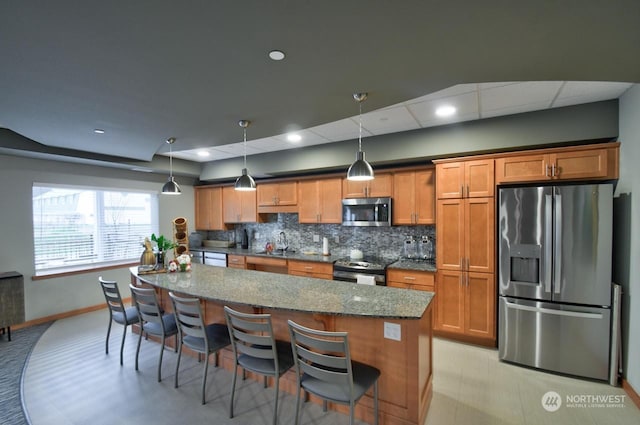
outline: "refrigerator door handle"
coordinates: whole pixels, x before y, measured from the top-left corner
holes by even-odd
[[[553,206],[552,201],[552,195],[545,195],[545,232],[544,255],[544,292],[551,293],[552,271],[551,265],[552,261],[552,211]]]
[[[517,310],[536,312],[555,315],[562,316],[576,317],[580,318],[597,319],[602,319],[604,314],[598,313],[593,313],[572,311],[549,309],[548,308],[536,307],[512,303],[505,299],[504,300],[507,307]]]
[[[562,226],[562,196],[559,194],[555,194],[555,215],[554,224],[555,228],[554,241],[554,248],[556,259],[554,266],[554,294],[561,294],[562,268]]]
[[[531,311],[535,313],[539,313],[552,314],[557,316],[580,317],[586,319],[602,319],[604,316],[600,313],[586,313],[582,311],[578,311],[556,310],[549,308],[527,306],[529,305],[515,304],[510,302],[505,299],[504,302],[508,307],[517,310]]]

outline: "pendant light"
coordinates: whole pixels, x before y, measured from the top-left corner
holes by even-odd
[[[356,160],[349,168],[347,174],[347,180],[364,181],[374,179],[374,172],[370,164],[365,159],[365,154],[362,150],[361,142],[362,136],[362,121],[361,117],[362,113],[362,102],[367,99],[368,93],[356,93],[352,95],[354,99],[359,105],[359,129],[358,150]]]
[[[246,158],[246,128],[252,123],[248,120],[241,120],[237,123],[243,128],[244,150],[244,167],[242,170],[242,175],[236,180],[235,185],[235,190],[242,191],[256,191],[256,184],[253,178],[249,175],[247,171]]]
[[[181,189],[179,185],[175,181],[172,172],[172,144],[177,140],[173,137],[171,137],[165,141],[170,145],[169,159],[170,157],[170,175],[168,181],[163,185],[161,193],[167,195],[181,195]]]

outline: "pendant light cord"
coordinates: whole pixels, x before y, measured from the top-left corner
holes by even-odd
[[[357,103],[359,104],[359,151],[362,151],[361,147],[362,129],[362,121],[361,117],[362,113],[362,102]]]
[[[171,180],[173,180],[172,167],[172,141],[170,144],[170,176]]]
[[[247,157],[246,143],[246,127],[243,127],[243,136],[244,144],[243,142],[244,148],[244,166],[245,170],[247,167],[246,165],[247,163],[246,155]]]

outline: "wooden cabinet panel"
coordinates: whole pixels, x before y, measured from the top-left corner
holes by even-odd
[[[495,311],[496,290],[495,289],[495,275],[487,273],[477,273],[469,272],[467,278],[467,283],[465,287],[465,334],[472,336],[484,338],[495,338],[496,334]]]
[[[494,159],[484,159],[482,160],[474,160],[445,163],[440,163],[436,165],[437,184],[437,199],[451,199],[475,197],[489,197],[494,196],[495,189],[494,170]]]
[[[223,220],[223,212],[222,191],[222,187],[209,187],[205,188],[195,188],[195,228],[198,230],[227,230]]]
[[[553,174],[553,178],[558,179],[569,179],[600,178],[607,177],[608,173],[608,159],[607,155],[608,151],[605,149],[599,149],[595,150],[590,150],[570,152],[563,152],[550,155],[550,163],[555,166]]]
[[[288,263],[288,273],[292,275],[325,279],[332,280],[333,278],[333,264],[307,261],[289,260]]]
[[[519,182],[547,180],[549,178],[547,164],[548,166],[548,156],[542,154],[538,155],[534,155],[518,156],[495,159],[496,169],[496,183],[504,183]]]
[[[393,175],[386,173],[376,174],[374,179],[369,181],[354,181],[346,179],[343,179],[343,187],[342,189],[344,198],[387,197],[393,196]]]
[[[495,254],[495,219],[494,198],[470,198],[465,201],[465,225],[464,238],[466,265],[465,270],[469,271],[490,273],[494,272]]]
[[[340,178],[331,179],[300,181],[298,184],[298,215],[299,223],[333,223],[338,224],[342,222],[342,182]]]
[[[496,337],[495,306],[495,274],[489,273],[459,272],[444,270],[439,272],[436,287],[436,329],[450,333],[466,335],[489,340]]]
[[[242,269],[246,269],[245,256],[240,255],[230,254],[228,256],[227,254],[227,259],[228,267],[233,268]]]
[[[435,223],[435,172],[434,167],[422,170],[405,172],[399,172],[394,174],[393,194],[393,203],[394,201],[392,223],[395,225],[412,225],[431,224]]]
[[[481,160],[465,161],[465,187],[466,193],[464,197],[468,198],[485,197],[493,197],[495,192],[494,167],[494,162],[493,158],[488,160]]]
[[[449,270],[438,270],[438,276],[436,288],[437,297],[436,298],[437,305],[436,312],[436,329],[448,332],[457,333],[464,333],[464,320],[465,316],[464,307],[464,298],[463,273]]]
[[[257,202],[258,206],[293,206],[297,205],[297,182],[292,182],[266,183],[257,185]]]
[[[389,283],[395,283],[413,286],[409,289],[418,289],[413,287],[432,288],[424,290],[433,290],[435,285],[435,277],[434,273],[421,271],[398,269],[389,269],[387,272],[387,286],[394,286]]]
[[[618,178],[618,166],[619,146],[609,146],[595,149],[593,146],[585,147],[555,149],[549,149],[543,152],[512,156],[508,156],[496,159],[496,183],[543,182],[553,180],[575,180],[592,179],[601,180]]]
[[[225,223],[234,223],[257,222],[257,212],[256,191],[236,191],[233,186],[225,186],[222,191],[223,203],[223,219]]]
[[[465,255],[464,242],[465,214],[464,207],[465,201],[461,199],[438,200],[437,207],[438,224],[436,227],[436,261],[438,270],[462,270],[463,265],[462,262]]]

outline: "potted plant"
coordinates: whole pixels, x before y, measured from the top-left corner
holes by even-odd
[[[171,240],[166,238],[162,235],[157,236],[154,234],[152,234],[151,239],[156,245],[157,249],[156,256],[157,254],[157,268],[160,269],[164,268],[166,252],[178,246]]]

